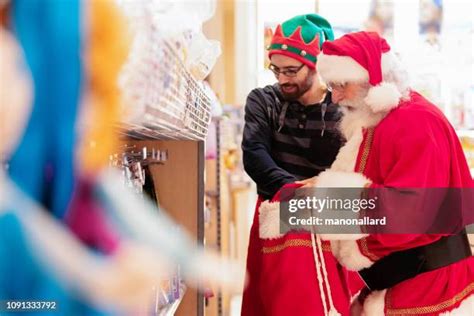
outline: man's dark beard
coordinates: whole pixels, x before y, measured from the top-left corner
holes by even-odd
[[[288,83],[281,85],[280,86],[280,90],[284,99],[288,101],[293,101],[297,100],[309,90],[313,84],[314,78],[314,71],[310,71],[302,83],[298,85],[299,84],[292,84]],[[284,87],[295,87],[296,89],[294,92],[290,93],[285,93],[282,88]]]

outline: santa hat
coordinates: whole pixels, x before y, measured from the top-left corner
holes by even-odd
[[[312,69],[316,68],[315,67],[317,56],[320,52],[320,48],[324,41],[334,39],[332,28],[328,21],[322,17],[316,14],[307,14],[294,17],[277,26],[270,45],[267,47],[269,59],[274,54],[281,54],[293,58],[302,62]]]
[[[397,106],[402,96],[399,90],[395,84],[384,81],[384,75],[392,71],[398,65],[394,61],[395,56],[393,55],[387,42],[376,33],[370,32],[358,32],[347,34],[336,40],[331,42],[325,42],[322,47],[322,52],[318,57],[317,70],[324,81],[329,82],[337,82],[341,83],[350,82],[369,82],[371,86],[365,101],[371,108],[373,112],[383,112],[391,110]]]

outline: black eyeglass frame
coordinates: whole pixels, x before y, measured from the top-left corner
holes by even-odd
[[[298,73],[305,65],[304,63],[294,69],[291,69],[281,70],[276,66],[272,64],[269,65],[269,69],[273,72],[276,78],[278,78],[281,73],[287,77],[296,77]]]

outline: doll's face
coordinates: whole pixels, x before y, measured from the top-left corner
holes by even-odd
[[[0,76],[1,80],[0,99],[0,162],[10,156],[21,136],[29,116],[32,100],[33,92],[31,79],[23,57],[23,53],[18,43],[12,34],[4,29],[0,25],[0,45],[1,49],[0,60]]]

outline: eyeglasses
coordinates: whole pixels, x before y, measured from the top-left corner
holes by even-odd
[[[306,65],[304,64],[302,64],[298,67],[285,67],[285,69],[283,70],[272,64],[270,64],[269,68],[274,74],[277,79],[281,73],[287,77],[295,77],[300,70]]]
[[[339,91],[343,91],[345,88],[347,84],[348,83],[339,83],[330,82],[326,83],[328,91],[332,92],[332,91],[336,90]]]

